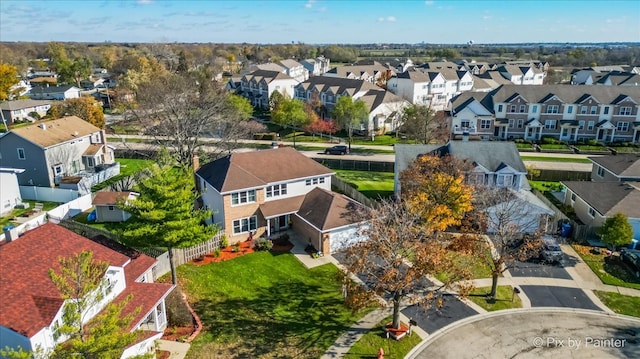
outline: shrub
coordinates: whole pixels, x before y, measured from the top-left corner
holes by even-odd
[[[220,248],[225,248],[229,246],[229,243],[227,238],[225,237],[227,236],[223,236],[220,242]]]
[[[183,298],[183,294],[179,288],[175,288],[166,298],[166,303],[168,326],[177,326],[179,327],[191,325],[193,324],[193,318]]]
[[[222,251],[218,248],[216,249],[215,249],[213,253],[214,257],[216,257],[216,258],[220,256],[221,252]]]
[[[548,136],[543,136],[542,139],[542,144],[559,144],[562,143],[558,140],[552,137]]]
[[[267,251],[272,249],[273,245],[273,243],[269,240],[265,238],[262,237],[257,239],[254,242],[254,249],[257,251]]]

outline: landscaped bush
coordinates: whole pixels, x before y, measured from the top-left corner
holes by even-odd
[[[193,324],[193,318],[185,302],[184,303],[183,295],[180,289],[176,287],[166,298],[166,305],[168,325],[171,326],[187,326]]]
[[[257,239],[254,242],[254,249],[257,251],[267,251],[272,249],[273,245],[273,243],[269,240],[266,238],[262,237]]]
[[[277,140],[277,133],[273,132],[268,132],[270,133],[255,133],[253,136],[254,140],[269,140],[273,141]]]
[[[225,248],[229,246],[229,243],[227,238],[225,237],[227,236],[223,236],[220,242],[220,248]]]
[[[553,137],[549,136],[543,136],[542,139],[542,144],[563,144],[565,143]]]

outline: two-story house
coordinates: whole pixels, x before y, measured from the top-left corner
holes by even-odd
[[[354,130],[370,133],[395,130],[398,125],[398,120],[402,110],[410,104],[405,100],[381,88],[363,80],[350,79],[338,77],[314,76],[296,86],[294,98],[307,102],[318,98],[327,112],[321,113],[322,118],[330,117],[337,101],[340,96],[350,96],[354,101],[361,100],[366,104],[369,114],[367,123],[362,124]]]
[[[131,295],[131,299],[123,309],[122,315],[134,314],[129,330],[138,332],[137,342],[122,351],[121,359],[155,352],[155,341],[162,336],[167,324],[165,299],[174,288],[171,284],[154,283],[154,269],[157,260],[113,242],[107,246],[79,235],[53,223],[47,223],[0,247],[0,271],[2,275],[2,309],[0,313],[0,346],[31,351],[42,351],[46,356],[56,345],[68,339],[56,332],[63,323],[63,310],[66,302],[48,275],[49,270],[60,271],[59,258],[70,258],[84,251],[92,252],[95,261],[109,262],[104,276],[103,299],[88,310],[83,320],[84,325],[97,315],[111,302],[120,303]]]
[[[294,98],[294,88],[300,82],[282,72],[266,70],[257,70],[242,76],[238,85],[233,79],[228,88],[233,89],[239,94],[249,99],[253,106],[267,109],[269,106],[269,100],[274,91],[278,91],[284,96],[290,98]]]
[[[278,62],[278,64],[284,68],[286,74],[294,79],[299,82],[303,82],[309,78],[309,71],[300,63],[292,59],[285,59]]]
[[[244,153],[234,153],[204,165],[196,171],[196,186],[201,193],[201,206],[214,212],[207,224],[215,224],[221,228],[231,243],[245,240],[249,237],[272,236],[277,232],[287,230],[291,228],[316,248],[324,253],[329,253],[337,249],[345,239],[354,236],[356,231],[355,222],[349,215],[358,204],[349,198],[331,191],[331,177],[334,173],[329,169],[289,147],[285,147]]]
[[[310,76],[319,76],[325,73],[330,70],[330,59],[323,57],[325,56],[320,56],[313,59],[305,59],[300,62],[308,71]]]
[[[13,129],[3,135],[0,139],[0,154],[3,166],[26,169],[18,177],[20,185],[47,187],[52,187],[61,182],[64,177],[75,176],[83,177],[103,170],[114,162],[114,156],[112,148],[107,145],[106,138],[104,131],[74,115],[54,120],[36,122],[30,125]]]
[[[74,86],[38,86],[31,89],[27,95],[34,100],[64,100],[78,98],[80,97],[80,89]]]
[[[518,206],[522,208],[523,217],[518,220],[522,223],[527,223],[526,230],[530,232],[537,231],[541,226],[544,231],[549,224],[549,218],[553,215],[553,211],[531,193],[527,178],[527,171],[514,142],[464,141],[450,141],[443,145],[413,145],[395,144],[394,195],[400,198],[402,185],[400,178],[401,173],[408,168],[419,156],[430,154],[441,156],[448,155],[472,165],[465,173],[465,182],[480,187],[496,187],[512,190],[522,203]],[[491,215],[492,209],[488,209],[486,214]]]
[[[620,154],[611,156],[593,157],[588,157],[593,163],[591,181],[563,181],[562,183],[566,188],[564,203],[574,209],[577,216],[582,223],[596,227],[600,227],[608,217],[620,212],[626,215],[634,231],[634,238],[640,241],[640,156],[636,154]]]
[[[474,81],[472,75],[467,71],[460,71],[446,68],[435,71],[409,70],[398,74],[391,78],[387,82],[387,89],[397,95],[409,101],[414,104],[429,106],[436,111],[440,111],[445,109],[452,97],[461,93],[472,90]]]
[[[613,142],[617,141],[640,142],[640,87],[545,85],[504,85],[491,92],[467,92],[455,97],[451,102],[452,130],[454,135],[462,133],[462,128],[472,128],[471,135],[477,135],[485,138],[508,139],[520,138],[537,141],[546,136],[565,141],[595,140],[599,142]]]
[[[509,80],[514,84],[519,85],[543,85],[545,75],[544,71],[534,66],[522,66],[507,64],[499,66],[495,71],[499,73],[505,78]]]
[[[46,100],[42,100],[20,99],[21,100],[8,101],[0,103],[0,110],[2,111],[2,115],[7,124],[11,124],[17,121],[36,121],[39,119],[33,116],[34,113],[41,117],[45,116],[52,105],[52,101]]]
[[[370,64],[361,64],[342,66],[335,67],[324,74],[323,76],[332,77],[337,77],[350,79],[363,80],[373,84],[379,83],[385,83],[387,79],[393,76],[396,72],[395,68],[375,61]]]

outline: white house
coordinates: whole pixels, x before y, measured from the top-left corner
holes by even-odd
[[[234,84],[236,91],[241,95],[249,99],[254,107],[268,108],[271,95],[276,91],[280,92],[284,96],[290,98],[294,98],[294,88],[300,82],[282,72],[266,70],[258,70],[244,75],[240,80],[239,87]]]
[[[18,204],[22,203],[22,201],[17,178],[17,174],[24,172],[24,169],[20,169],[0,167],[0,216],[10,213]]]
[[[294,60],[290,59],[285,59],[278,62],[278,64],[284,68],[286,74],[294,79],[299,82],[303,82],[309,78],[309,71],[300,63]]]
[[[45,116],[52,105],[52,101],[48,100],[42,100],[20,99],[21,100],[8,101],[0,103],[0,110],[2,111],[2,115],[7,124],[11,124],[17,121],[29,121],[33,122],[39,119],[31,116],[34,113],[41,117]]]
[[[326,58],[322,56],[320,56],[314,59],[305,59],[300,62],[308,71],[310,76],[319,76],[325,73],[330,70],[330,59]]]
[[[47,86],[45,87],[33,87],[27,95],[34,100],[64,100],[78,98],[80,97],[80,89],[74,86]]]
[[[445,68],[434,71],[424,71],[416,69],[403,72],[398,74],[387,81],[387,89],[397,95],[400,96],[414,104],[429,106],[436,111],[444,110],[447,106],[449,101],[456,95],[473,89],[474,81],[473,76],[467,71],[462,71]]]
[[[121,359],[155,352],[155,341],[161,337],[167,324],[165,299],[174,288],[171,284],[154,283],[153,271],[157,260],[122,246],[106,246],[81,236],[53,223],[47,223],[28,232],[21,237],[0,247],[0,271],[2,275],[2,309],[0,313],[0,346],[31,351],[42,351],[46,356],[56,345],[68,339],[58,333],[58,328],[62,325],[65,302],[49,276],[48,270],[60,271],[59,258],[70,258],[84,251],[92,252],[94,260],[108,262],[109,266],[104,275],[103,299],[88,309],[83,324],[88,322],[103,310],[109,302],[121,302],[131,295],[131,299],[123,309],[122,315],[133,314],[133,320],[128,330],[139,332],[136,342],[121,353]]]

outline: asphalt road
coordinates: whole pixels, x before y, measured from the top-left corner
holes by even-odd
[[[596,306],[580,288],[574,288],[550,286],[545,286],[525,285],[519,287],[527,296],[530,299],[532,307],[558,307],[577,308],[595,310],[602,310],[597,306]]]
[[[551,264],[538,261],[530,261],[524,262],[516,261],[510,269],[509,267],[509,273],[514,277],[538,277],[562,279],[572,279],[568,272],[563,267],[558,264]]]

